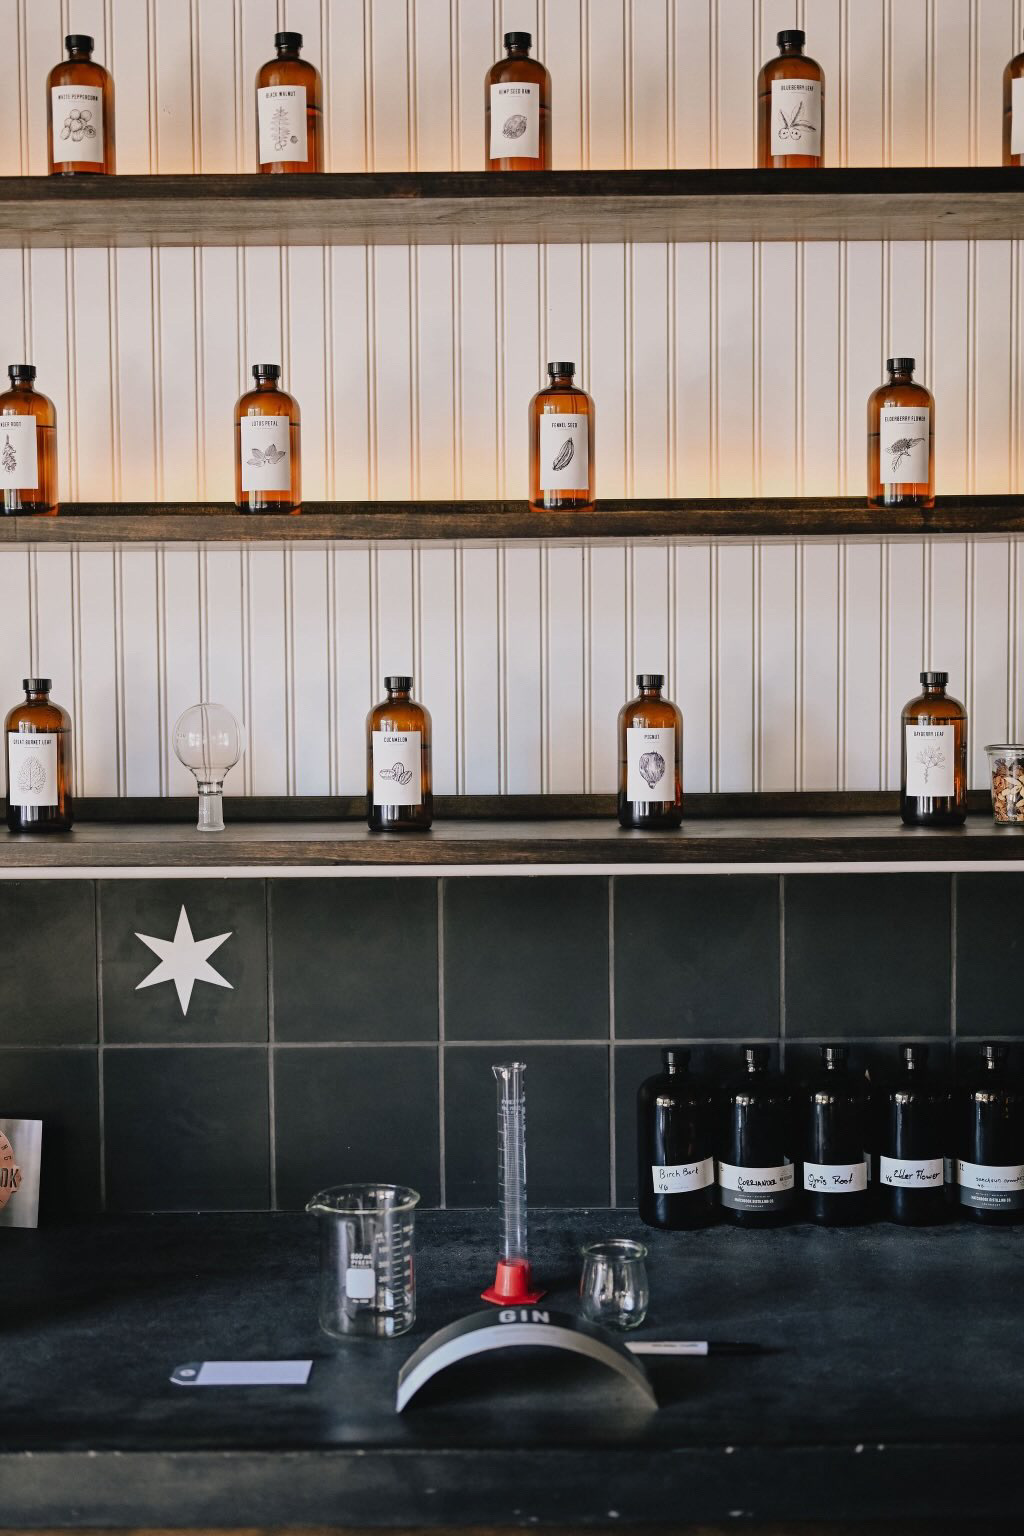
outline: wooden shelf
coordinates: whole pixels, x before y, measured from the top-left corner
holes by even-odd
[[[0,247],[97,247],[537,243],[664,241],[1007,239],[1024,237],[1024,203],[1021,172],[1014,168],[878,168],[808,171],[709,170],[563,171],[533,174],[466,172],[278,176],[242,175],[0,178]]]
[[[1024,496],[939,497],[933,510],[880,510],[869,508],[862,498],[642,499],[601,501],[592,512],[533,512],[524,501],[307,503],[300,516],[237,513],[229,503],[66,504],[57,517],[0,517],[0,543],[102,543],[168,541],[210,542],[482,540],[529,540],[611,538],[771,537],[1010,534],[1024,532]]]

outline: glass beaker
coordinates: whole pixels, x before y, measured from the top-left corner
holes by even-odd
[[[415,1318],[414,1211],[421,1196],[409,1187],[382,1184],[343,1184],[323,1190],[307,1204],[306,1211],[319,1217],[320,1251],[320,1286],[319,1319],[322,1330],[335,1337],[351,1336],[394,1337],[411,1329]]]
[[[581,1314],[590,1321],[609,1328],[630,1329],[638,1326],[644,1321],[649,1303],[649,1287],[644,1261],[648,1250],[642,1243],[627,1239],[614,1239],[584,1246],[581,1251],[584,1260],[579,1291]]]

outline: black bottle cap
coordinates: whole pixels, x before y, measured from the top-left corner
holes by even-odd
[[[833,1043],[820,1046],[822,1063],[825,1067],[833,1070],[845,1068],[849,1058],[849,1046],[843,1043]]]
[[[265,363],[252,365],[252,376],[257,379],[262,378],[267,378],[276,379],[280,378],[282,370],[280,365]]]
[[[384,678],[385,687],[390,691],[411,691],[413,684],[413,677],[410,675],[389,675]]]
[[[900,1056],[906,1068],[919,1069],[924,1069],[927,1065],[929,1053],[929,1045],[922,1043],[905,1043],[900,1046]]]
[[[65,36],[65,48],[67,52],[93,52],[95,46],[93,37],[83,34],[73,34]]]
[[[788,46],[804,46],[806,33],[802,30],[798,29],[788,29],[777,32],[777,44],[780,48]]]
[[[664,686],[665,679],[663,674],[648,673],[650,674],[641,673],[636,675],[636,684],[639,689],[659,689]]]
[[[52,686],[52,682],[50,678],[34,677],[28,677],[23,679],[23,688],[26,693],[38,693],[49,692]]]
[[[549,376],[553,377],[566,374],[574,375],[576,370],[576,366],[574,362],[560,361],[548,362],[547,369]]]
[[[664,1066],[669,1073],[685,1071],[689,1064],[691,1053],[689,1049],[676,1046],[663,1048],[661,1053]]]
[[[274,41],[275,46],[278,50],[287,49],[300,50],[303,45],[303,36],[300,32],[287,31],[275,32]]]
[[[767,1045],[743,1046],[743,1055],[745,1064],[748,1071],[757,1071],[766,1070],[770,1061],[770,1049]]]
[[[916,365],[916,360],[911,357],[892,357],[887,359],[886,366],[888,371],[893,372],[913,372]]]
[[[920,682],[926,686],[944,686],[948,683],[949,675],[947,671],[922,671],[920,674]]]
[[[1009,1045],[1004,1042],[983,1042],[980,1047],[980,1058],[992,1065],[1000,1065],[1005,1063],[1009,1056]]]
[[[532,45],[532,35],[527,32],[508,32],[504,34],[503,42],[506,49],[515,48],[522,48],[529,49]]]
[[[11,381],[16,381],[20,380],[33,381],[36,377],[37,370],[35,366],[27,363],[22,363],[18,364],[11,364],[8,368],[8,374]]]

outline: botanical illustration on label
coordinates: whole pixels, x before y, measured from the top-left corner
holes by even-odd
[[[804,155],[819,155],[821,140],[821,86],[819,81],[794,79],[781,79],[772,81],[771,96],[771,155],[799,154]]]
[[[58,806],[57,735],[52,733],[9,732],[7,736],[8,748],[8,790],[9,802],[12,807],[54,807]]]
[[[929,479],[929,408],[882,407],[880,415],[880,478],[885,485],[927,484]]]
[[[956,1181],[959,1187],[959,1200],[962,1205],[978,1208],[1001,1209],[1024,1209],[1024,1165],[978,1165],[958,1159],[956,1165]]]
[[[7,1136],[0,1132],[0,1211],[4,1208],[19,1188],[21,1181],[21,1171],[15,1161],[13,1148]]]
[[[417,731],[382,731],[372,732],[373,799],[378,806],[416,806],[422,803],[421,780],[421,733]]]
[[[867,1190],[868,1172],[867,1162],[863,1160],[849,1165],[825,1165],[807,1162],[803,1164],[805,1190],[818,1193],[833,1194],[853,1193]]]
[[[942,1187],[945,1175],[944,1159],[940,1157],[931,1159],[917,1160],[894,1159],[883,1154],[879,1159],[879,1180],[883,1184],[898,1188],[919,1189]]]
[[[589,486],[589,442],[588,419],[583,416],[552,412],[544,412],[539,421],[540,487],[544,491],[573,490],[587,490]]]
[[[1010,150],[1012,154],[1024,154],[1024,77],[1017,77],[1011,81],[1011,133]]]
[[[33,415],[6,413],[0,414],[0,488],[14,490],[29,490],[38,487],[38,465],[36,419]]]
[[[626,730],[627,767],[626,800],[648,802],[675,802],[676,794],[675,765],[675,728],[653,728],[633,726]]]
[[[242,487],[244,491],[289,491],[291,487],[290,422],[285,416],[251,413],[241,418],[240,426],[241,432]]]
[[[305,162],[308,158],[307,138],[306,87],[282,85],[258,88],[257,93],[259,164],[287,162]]]
[[[53,158],[55,162],[85,162],[101,164],[104,158],[104,133],[102,92],[100,88],[82,85],[64,85],[51,87]]]
[[[653,1190],[655,1194],[668,1194],[698,1191],[714,1183],[714,1159],[709,1157],[695,1162],[672,1165],[652,1165]]]
[[[506,82],[490,86],[491,125],[490,134],[490,159],[519,158],[539,159],[540,117],[540,86],[535,83]]]
[[[793,1164],[788,1162],[776,1167],[737,1167],[721,1162],[718,1168],[718,1179],[722,1206],[734,1209],[767,1212],[784,1209],[791,1203],[795,1187],[795,1169]]]
[[[954,779],[955,731],[952,725],[918,725],[906,724],[906,794],[913,797],[951,797],[954,793]]]

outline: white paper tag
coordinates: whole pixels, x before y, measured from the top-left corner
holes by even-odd
[[[218,1360],[178,1366],[169,1379],[176,1385],[208,1387],[239,1386],[303,1386],[307,1384],[312,1366],[313,1360],[244,1361]]]
[[[259,153],[259,164],[290,162],[305,162],[308,158],[306,88],[301,86],[279,85],[259,88],[257,94]]]
[[[841,1194],[865,1191],[867,1187],[868,1173],[866,1160],[848,1165],[824,1165],[804,1162],[804,1190],[826,1194]]]
[[[706,1356],[710,1353],[708,1341],[662,1341],[628,1340],[625,1347],[633,1354],[655,1356]]]
[[[0,417],[0,488],[14,490],[30,490],[38,487],[38,464],[36,418],[32,415],[4,412]]]
[[[772,82],[771,97],[771,155],[821,155],[821,86],[819,81],[798,79],[777,79]]]
[[[421,733],[417,731],[396,731],[373,731],[372,737],[373,799],[377,806],[416,806],[422,803],[421,776]]]
[[[879,1179],[882,1184],[898,1188],[919,1189],[942,1187],[944,1180],[944,1161],[942,1157],[913,1161],[888,1157],[883,1154],[879,1159]]]
[[[589,442],[588,419],[583,416],[546,411],[540,418],[539,447],[540,489],[549,491],[568,490],[587,490],[589,486]]]
[[[74,162],[102,163],[104,158],[104,131],[102,90],[97,87],[81,85],[63,85],[51,87],[53,158],[55,163]]]
[[[913,797],[951,797],[954,793],[955,729],[950,725],[917,725],[909,723],[905,726],[906,738],[906,795]]]
[[[373,1301],[376,1293],[376,1279],[371,1255],[352,1253],[350,1257],[350,1264],[346,1270],[345,1291],[348,1299],[354,1301]]]
[[[289,491],[291,487],[290,422],[286,416],[252,413],[241,418],[240,448],[242,465],[242,487],[244,491]]]
[[[880,478],[884,485],[927,484],[929,480],[929,425],[930,411],[928,407],[885,407],[880,410]]]
[[[626,800],[633,802],[675,802],[675,728],[652,728],[633,726],[626,730],[627,764]]]
[[[1024,154],[1024,77],[1015,77],[1011,83],[1011,138],[1010,149],[1012,154]]]
[[[491,126],[490,133],[490,159],[520,158],[539,159],[540,115],[540,86],[535,83],[507,82],[490,85]]]
[[[8,748],[8,796],[11,807],[54,807],[58,806],[57,734],[28,732],[21,733],[9,732],[7,736]]]
[[[714,1183],[714,1159],[709,1157],[695,1162],[673,1165],[652,1165],[653,1190],[655,1194],[670,1194],[698,1191]]]
[[[795,1166],[791,1163],[770,1167],[739,1167],[720,1162],[718,1166],[718,1181],[722,1206],[730,1209],[769,1212],[785,1209],[790,1203],[795,1187]]]

